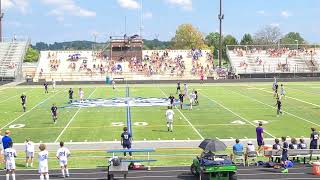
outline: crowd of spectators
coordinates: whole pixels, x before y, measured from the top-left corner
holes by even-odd
[[[60,59],[57,58],[57,52],[48,52],[48,57],[47,57],[49,60],[49,66],[51,71],[57,71],[61,62]]]

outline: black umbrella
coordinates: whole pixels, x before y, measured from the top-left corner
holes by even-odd
[[[200,148],[206,151],[210,151],[215,152],[220,151],[224,151],[227,147],[222,141],[215,139],[206,139],[204,140],[203,140],[199,146],[199,148]]]

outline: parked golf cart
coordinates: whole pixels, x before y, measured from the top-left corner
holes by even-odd
[[[199,146],[200,148],[204,150],[204,151],[201,155],[196,157],[193,161],[192,165],[191,166],[191,173],[196,176],[200,177],[200,179],[219,180],[236,180],[237,178],[237,167],[230,159],[227,155],[216,155],[212,152],[223,151],[226,149],[226,145],[222,142],[218,140],[214,139],[205,139]]]

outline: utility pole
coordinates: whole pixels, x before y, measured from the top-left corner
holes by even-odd
[[[219,35],[220,33],[219,40],[219,58],[218,63],[220,68],[221,67],[222,61],[222,45],[223,47],[222,42],[222,22],[224,18],[224,14],[222,14],[222,0],[220,0],[220,12],[218,16],[219,22]]]
[[[0,42],[2,42],[2,20],[4,16],[4,13],[2,11],[2,0],[0,0]]]

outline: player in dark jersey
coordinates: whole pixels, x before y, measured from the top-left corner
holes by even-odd
[[[121,144],[123,147],[123,149],[131,149],[132,137],[132,135],[128,132],[128,128],[126,127],[124,127],[123,130],[124,131],[121,135]],[[129,152],[130,157],[132,157],[132,152]],[[126,156],[126,152],[124,152],[124,156]]]
[[[288,159],[288,149],[289,147],[287,142],[286,141],[286,137],[282,137],[281,139],[283,144],[282,145],[282,149],[281,162],[283,166],[284,170],[280,172],[284,173],[288,173],[288,168],[286,163],[288,162],[286,162]]]
[[[199,105],[198,98],[198,92],[194,90],[195,98],[194,103],[195,101],[195,105]]]
[[[57,111],[58,109],[56,105],[54,103],[51,108],[52,118],[53,118],[53,122],[56,123],[57,119]]]
[[[274,93],[274,97],[278,97],[279,96],[278,93],[278,87],[279,87],[277,83],[275,83],[273,87]]]
[[[177,85],[176,93],[177,95],[179,91],[180,94],[181,91],[180,82],[178,82]]]
[[[45,93],[48,93],[48,83],[46,82],[44,83]]]
[[[310,139],[310,149],[316,149],[318,148],[318,144],[319,134],[316,130],[315,128],[311,128],[312,134],[311,132]]]
[[[179,97],[180,103],[180,108],[183,109],[184,93],[183,95],[180,91]]]
[[[279,97],[277,97],[277,103],[276,101],[277,111],[277,116],[279,116],[279,114],[283,114],[282,109],[282,104]]]
[[[72,103],[73,101],[73,94],[74,92],[71,87],[68,92],[69,96],[69,102]]]
[[[170,104],[171,109],[174,105],[174,102],[175,98],[172,94],[169,96]]]
[[[21,98],[21,102],[23,109],[24,112],[26,112],[26,102],[27,98],[25,94],[22,94],[20,98]]]

